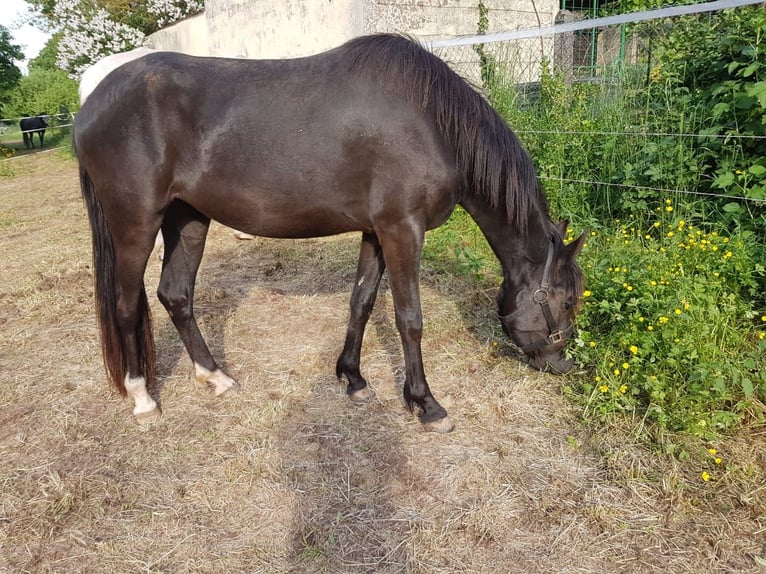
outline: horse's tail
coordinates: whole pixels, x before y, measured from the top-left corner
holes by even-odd
[[[96,195],[93,182],[84,166],[80,164],[79,170],[82,195],[86,205],[92,234],[94,286],[97,316],[101,339],[102,354],[108,378],[122,396],[126,395],[125,381],[127,372],[126,356],[119,327],[117,313],[117,296],[115,266],[115,251],[101,203]],[[136,342],[139,355],[138,362],[148,386],[153,384],[155,379],[154,345],[148,303],[145,290],[142,283],[138,305],[136,325]]]

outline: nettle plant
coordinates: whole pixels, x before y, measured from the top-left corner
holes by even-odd
[[[762,358],[766,349],[766,311],[753,309],[753,292],[758,289],[758,277],[764,277],[764,265],[755,262],[747,245],[754,239],[748,233],[730,236],[694,225],[678,216],[671,200],[667,199],[656,208],[654,221],[616,221],[610,231],[593,233],[583,254],[583,265],[589,280],[578,322],[578,333],[572,353],[587,375],[566,389],[586,405],[586,412],[601,418],[621,413],[642,417],[663,429],[685,431],[708,439],[732,428],[746,416],[763,417],[766,394],[766,366]]]

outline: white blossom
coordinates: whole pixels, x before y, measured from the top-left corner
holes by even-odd
[[[163,27],[171,24],[189,15],[197,13],[204,9],[204,0],[148,0],[147,9],[149,13],[156,16],[158,26]]]
[[[68,72],[71,77],[77,80],[88,67],[102,58],[112,54],[129,50],[144,45],[145,36],[143,32],[130,26],[113,21],[107,11],[92,4],[86,0],[58,0],[55,5],[54,18],[61,25],[62,35],[58,47],[57,65]],[[204,9],[204,0],[149,0],[147,7],[148,12],[156,17],[158,26],[163,27]]]

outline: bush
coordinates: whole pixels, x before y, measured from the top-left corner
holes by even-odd
[[[678,217],[670,199],[664,201],[653,220],[616,221],[611,230],[593,234],[580,259],[589,281],[581,313],[577,320],[578,334],[571,351],[584,373],[567,388],[571,396],[584,405],[586,413],[603,417],[625,412],[665,429],[682,431],[709,438],[718,433],[730,430],[747,416],[762,417],[766,395],[766,367],[762,359],[766,346],[766,314],[753,308],[758,276],[765,274],[763,264],[753,259],[751,245],[754,238],[748,231],[730,237]]]

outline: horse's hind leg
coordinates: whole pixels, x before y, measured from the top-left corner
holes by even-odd
[[[150,395],[147,388],[147,381],[154,381],[154,350],[148,304],[143,279],[146,264],[151,251],[151,243],[149,239],[143,244],[137,240],[136,234],[123,234],[122,238],[115,237],[115,286],[117,294],[116,305],[116,322],[118,327],[125,360],[125,389],[128,395],[134,402],[134,414],[139,421],[146,422],[159,417],[160,412],[156,402]]]
[[[350,306],[350,314],[344,347],[336,366],[336,373],[339,380],[344,376],[348,379],[347,393],[353,400],[361,402],[368,399],[371,394],[367,387],[367,383],[360,373],[360,359],[362,342],[365,329],[373,308],[380,282],[385,266],[380,245],[375,235],[369,234],[363,234],[356,278],[351,297]]]
[[[216,395],[221,395],[236,385],[235,381],[220,369],[213,358],[196,322],[193,309],[194,288],[197,273],[202,257],[210,219],[186,203],[176,200],[168,209],[163,222],[162,229],[165,246],[162,271],[158,291],[158,297],[168,312],[194,364],[196,381],[201,385],[213,383]]]

